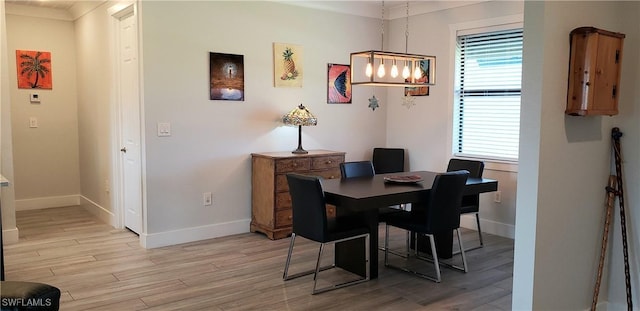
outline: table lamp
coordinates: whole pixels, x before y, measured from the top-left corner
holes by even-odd
[[[302,126],[313,126],[317,125],[317,119],[302,103],[300,105],[285,115],[284,115],[282,120],[284,124],[294,126],[298,126],[298,146],[296,150],[292,151],[292,153],[297,154],[306,154],[309,152],[302,148]]]

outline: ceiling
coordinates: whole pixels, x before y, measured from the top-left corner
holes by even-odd
[[[66,10],[70,10],[73,5],[79,1],[73,1],[51,0],[5,0],[6,3],[34,6],[49,8],[54,9]]]
[[[373,1],[369,0],[359,1],[334,1],[330,0],[324,1],[292,0],[270,0],[270,1],[322,10],[367,17],[378,18],[382,17],[382,1]],[[401,18],[407,16],[407,2],[409,6],[409,15],[416,15],[483,2],[489,0],[459,1],[433,0],[412,1],[388,0],[384,2],[384,19],[391,19]],[[94,7],[106,0],[5,0],[6,3],[66,11],[74,15],[79,7]],[[199,0],[202,1],[217,1],[215,0]],[[156,0],[141,0],[144,1],[158,1]]]

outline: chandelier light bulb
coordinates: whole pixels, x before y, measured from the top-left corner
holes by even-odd
[[[373,67],[371,62],[369,62],[366,67],[366,69],[365,73],[367,77],[371,77],[373,74]]]
[[[404,79],[408,79],[410,76],[410,70],[406,61],[402,72],[402,76]]]
[[[385,63],[381,62],[378,68],[377,72],[377,76],[380,78],[384,77],[386,73],[385,69],[384,64]]]
[[[422,77],[422,72],[419,66],[416,66],[415,70],[414,71],[414,79],[418,79]]]
[[[398,73],[398,69],[395,58],[392,65],[390,74],[392,78],[394,78],[398,77],[399,71]]]

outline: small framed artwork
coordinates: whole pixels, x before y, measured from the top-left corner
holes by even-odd
[[[210,52],[210,100],[217,100],[244,101],[244,66],[243,55],[227,54]]]
[[[419,62],[420,69],[421,73],[421,77],[415,80],[416,83],[429,83],[430,64],[430,60],[424,60]],[[405,96],[429,96],[429,86],[425,86],[423,87],[405,87]],[[410,81],[407,78],[406,82]]]
[[[427,86],[425,87],[405,87],[405,96],[428,96],[429,94],[429,87]]]
[[[329,63],[327,71],[328,72],[327,99],[327,103],[352,103],[352,98],[351,82],[350,78],[351,74],[349,65],[337,64],[333,64]]]
[[[18,88],[23,89],[52,89],[51,53],[52,52],[16,50],[16,57],[18,85]]]
[[[303,83],[303,47],[298,45],[279,43],[273,43],[274,71],[274,87],[302,87]]]

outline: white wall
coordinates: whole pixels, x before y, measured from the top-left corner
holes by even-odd
[[[637,107],[637,92],[633,86],[638,84],[637,74],[628,72],[638,68],[637,43],[625,48],[624,71],[621,83],[621,117],[574,117],[565,115],[569,54],[569,32],[576,27],[591,26],[631,34],[625,41],[637,41],[638,4],[618,2],[525,2],[525,26],[520,167],[518,188],[513,303],[513,309],[556,310],[584,310],[590,307],[597,266],[603,224],[605,188],[610,169],[610,128],[620,123],[620,118],[638,120],[638,112],[631,107]],[[612,296],[606,297],[606,287],[601,300],[616,306],[624,294],[609,292]],[[637,139],[631,137],[632,144],[625,149],[628,155],[637,155]],[[637,185],[637,164],[625,180]],[[619,273],[611,272],[611,284],[624,283]],[[632,210],[638,208],[635,194],[627,203]],[[610,260],[621,261],[621,255],[609,253]],[[637,249],[637,238],[632,238],[631,248]],[[620,268],[620,262],[612,263],[609,269]],[[612,252],[622,252],[613,243]],[[611,287],[620,293],[620,284]],[[619,232],[611,238],[619,240]],[[633,277],[637,285],[637,271]],[[628,132],[629,137],[635,136],[633,132]],[[636,218],[631,227],[638,223]]]
[[[0,209],[2,222],[2,238],[5,243],[12,243],[18,241],[18,230],[16,226],[15,215],[15,204],[14,199],[15,195],[13,183],[14,172],[13,169],[13,160],[11,126],[11,106],[9,90],[9,72],[8,63],[9,61],[6,36],[6,27],[5,18],[0,19],[0,142],[0,172],[10,183],[8,187],[2,187],[0,196],[2,208]],[[4,16],[5,12],[5,5],[4,1],[0,1],[0,16]]]
[[[186,230],[207,231],[215,235],[224,225],[248,231],[251,201],[250,153],[258,152],[294,150],[297,144],[297,128],[281,126],[279,118],[302,102],[319,118],[318,126],[303,128],[303,144],[306,149],[327,149],[347,152],[347,160],[368,159],[373,146],[383,146],[385,142],[385,107],[372,111],[367,107],[371,89],[354,87],[353,105],[326,104],[327,63],[349,64],[349,52],[378,47],[378,20],[351,16],[268,2],[192,2],[154,1],[142,3],[144,83],[144,101],[146,149],[148,232],[152,241],[159,236],[170,238]],[[208,97],[209,51],[244,55],[245,71],[245,101],[211,101]],[[298,44],[304,49],[304,84],[302,88],[273,88],[273,42]],[[156,122],[171,122],[172,137],[156,137]],[[213,192],[213,207],[202,207],[202,192]]]
[[[402,105],[402,89],[390,88],[388,92],[387,141],[388,146],[408,148],[410,166],[411,170],[427,170],[444,171],[452,154],[453,100],[453,87],[455,28],[463,29],[480,25],[484,22],[495,23],[522,21],[523,3],[518,1],[495,1],[409,17],[409,38],[408,53],[433,55],[437,57],[436,85],[431,87],[429,96],[415,98],[416,105],[408,109]],[[482,228],[485,232],[513,238],[515,233],[515,210],[517,166],[487,162],[483,177],[499,180],[499,189],[502,194],[501,203],[495,203],[493,194],[481,194],[481,211],[480,215]],[[389,50],[404,52],[405,46],[405,18],[390,21]],[[462,226],[475,228],[475,217],[463,215]]]
[[[113,149],[111,144],[112,114],[116,91],[112,86],[112,73],[111,34],[110,30],[112,18],[106,11],[114,3],[104,3],[76,20],[74,24],[77,53],[77,64],[78,86],[77,97],[79,149],[79,160],[81,187],[83,202],[90,210],[108,222],[114,212],[111,200],[111,176]]]
[[[76,93],[76,58],[73,22],[50,19],[6,14],[7,30],[8,52],[13,54],[9,61],[12,127],[15,177],[12,181],[15,187],[16,209],[72,205],[78,201],[77,197],[80,192],[80,184],[78,158],[78,127]],[[51,52],[51,72],[53,79],[53,86],[52,90],[38,89],[18,89],[15,56],[15,50],[34,50]],[[29,94],[34,92],[40,95],[41,104],[32,104],[29,100]],[[32,116],[38,119],[38,128],[29,128],[29,120]]]

